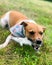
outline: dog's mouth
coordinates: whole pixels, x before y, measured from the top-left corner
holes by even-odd
[[[37,45],[33,45],[32,43],[32,46],[34,50],[38,50],[39,48],[39,46]]]
[[[37,51],[40,50],[41,45],[42,47],[43,42],[41,41],[36,41],[33,43],[32,44],[33,49]]]
[[[33,43],[32,44],[33,49],[37,51],[40,50],[41,45],[42,47],[42,42],[41,44]]]
[[[38,51],[42,45],[44,43],[42,41],[38,39],[38,40],[33,41],[32,39],[28,38],[28,41],[29,39],[32,43],[32,46],[34,50]]]

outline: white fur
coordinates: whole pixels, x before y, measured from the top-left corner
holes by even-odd
[[[10,41],[13,40],[17,42],[22,46],[24,45],[22,44],[29,45],[31,46],[32,43],[26,38],[23,38],[15,37],[11,35],[9,35],[4,43],[0,45],[0,49],[1,49],[7,46]]]
[[[0,45],[0,49],[6,47],[10,41],[11,39],[11,35],[9,35],[4,43]]]
[[[0,45],[0,49],[6,47],[11,40],[11,39],[15,41],[20,43],[21,46],[23,46],[23,44],[30,45],[32,44],[31,41],[29,41],[26,37],[24,38],[12,37],[14,36],[9,35],[4,43]],[[9,21],[10,23],[9,18],[9,16],[11,11],[8,12],[4,15],[6,16],[0,19],[0,25],[4,28],[7,23],[9,26],[10,29]],[[17,24],[19,24],[24,21],[25,22],[31,22],[35,24],[36,24],[35,21],[31,20],[21,20],[23,21],[19,21],[19,23]]]
[[[29,45],[31,46],[32,42],[31,44],[31,40],[30,42],[25,36],[25,38],[13,37],[12,36],[12,40],[16,41],[17,42],[22,46],[24,45],[22,44]]]
[[[30,20],[25,20],[19,21],[18,25],[19,23],[20,25],[23,21],[26,22],[30,22],[36,24],[36,22],[32,20],[28,19]]]
[[[0,25],[4,28],[7,23],[9,26],[9,16],[11,11],[10,11],[6,13],[3,18],[0,19]]]

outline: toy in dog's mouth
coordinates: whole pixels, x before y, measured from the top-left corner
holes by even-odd
[[[39,50],[43,43],[42,41],[38,39],[39,40],[32,41],[34,40],[28,39],[32,42],[32,46],[34,50],[38,51]]]
[[[34,50],[38,51],[42,45],[42,42],[41,44],[33,43],[32,42],[32,46]]]
[[[40,46],[38,45],[34,45],[32,44],[33,49],[37,51],[39,50]],[[35,44],[36,44],[36,43],[35,42]]]

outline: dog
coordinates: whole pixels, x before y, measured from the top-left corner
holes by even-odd
[[[30,19],[21,13],[17,11],[10,11],[6,13],[2,16],[1,15],[0,21],[0,25],[3,29],[4,28],[8,29],[11,33],[6,39],[6,41],[2,44],[0,45],[0,49],[6,47],[11,40],[13,40],[17,42],[22,46],[23,46],[23,44],[29,45],[33,47],[35,50],[39,50],[40,47],[43,43],[43,34],[46,28],[45,27],[38,24],[34,21]]]

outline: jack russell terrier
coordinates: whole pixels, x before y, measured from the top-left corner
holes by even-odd
[[[1,17],[0,22],[0,26],[3,28],[8,28],[10,30],[11,34],[9,35],[4,43],[0,45],[0,49],[6,47],[11,40],[13,40],[17,42],[22,46],[23,46],[23,44],[29,45],[33,47],[35,50],[39,50],[40,46],[41,46],[43,42],[42,38],[43,40],[43,34],[45,30],[45,27],[42,26],[38,24],[34,21],[29,19],[21,13],[16,11],[10,11],[6,13]]]

